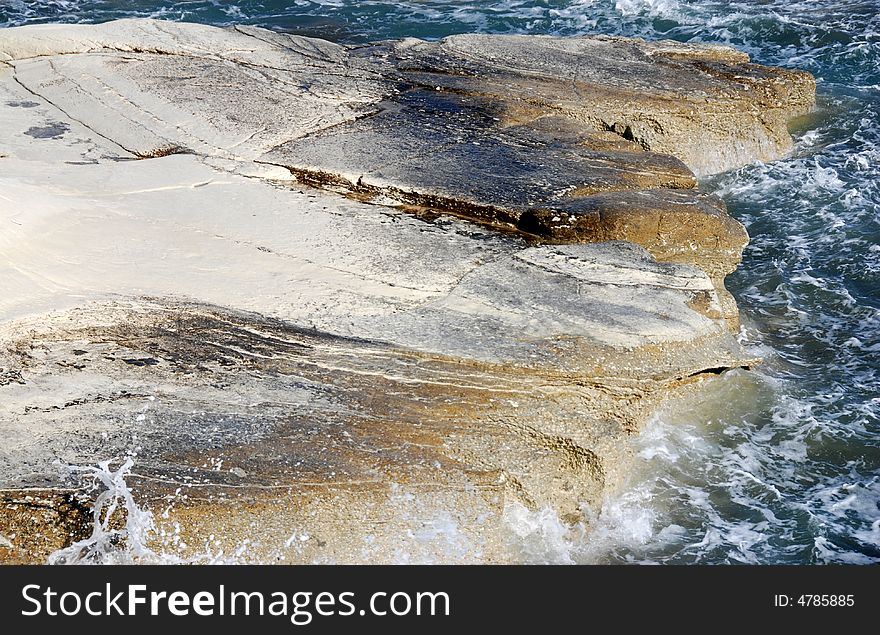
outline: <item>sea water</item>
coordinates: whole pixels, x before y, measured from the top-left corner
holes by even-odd
[[[880,220],[880,1],[813,1],[605,0],[460,2],[451,0],[377,1],[373,0],[213,1],[10,0],[0,2],[0,26],[50,22],[98,22],[125,17],[150,17],[222,25],[245,23],[347,43],[411,36],[431,39],[462,32],[574,35],[608,34],[729,44],[749,53],[756,62],[808,70],[817,77],[819,108],[795,127],[796,148],[788,158],[768,164],[756,164],[703,181],[701,188],[721,195],[752,236],[741,267],[727,281],[743,313],[742,343],[766,361],[753,371],[733,371],[659,413],[634,442],[638,460],[626,484],[598,510],[583,510],[593,529],[589,536],[564,527],[550,511],[511,508],[506,516],[526,562],[809,563],[880,563]],[[111,560],[103,545],[113,536],[98,518],[94,538],[54,558]],[[104,464],[90,472],[123,504],[128,506],[122,468]],[[136,526],[127,550],[142,548]]]

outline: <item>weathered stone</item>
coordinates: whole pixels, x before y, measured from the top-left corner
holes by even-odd
[[[551,242],[567,243],[579,242],[582,236],[589,235],[594,240],[624,240],[644,246],[657,259],[666,262],[696,264],[714,278],[720,280],[733,271],[748,240],[748,236],[740,224],[725,213],[723,204],[717,197],[675,190],[640,191],[599,194],[575,200],[564,206],[548,209],[532,208],[520,218],[519,225],[524,230],[547,236]]]
[[[652,42],[611,36],[567,38],[467,34],[449,37],[435,43],[409,39],[391,46],[408,79],[425,86],[482,95],[515,104],[512,120],[549,113],[561,114],[583,123],[595,131],[611,131],[651,151],[670,154],[682,160],[699,176],[735,168],[752,161],[777,159],[792,147],[787,128],[787,120],[807,112],[815,102],[815,82],[809,73],[750,64],[747,54],[718,45],[683,44],[671,41]]]
[[[563,39],[507,36],[456,36],[434,43],[407,40],[398,44],[350,49],[317,40],[244,27],[220,31],[209,27],[135,20],[74,28],[59,26],[6,30],[0,56],[15,65],[17,81],[138,157],[152,157],[191,151],[224,160],[256,159],[289,167],[301,181],[436,210],[516,230],[523,213],[533,209],[562,211],[577,200],[601,193],[694,187],[694,176],[679,159],[700,175],[778,156],[791,146],[785,122],[811,106],[815,88],[808,74],[749,64],[746,55],[725,47],[642,42],[608,37]],[[725,256],[720,267],[727,273],[735,267],[746,235],[712,211],[685,237],[692,244],[715,242]],[[628,215],[646,214],[640,225],[650,224],[670,207],[663,199],[646,196]],[[591,242],[619,232],[619,223],[607,228],[600,222],[581,223],[575,239]],[[701,249],[692,249],[687,263],[717,270],[721,255],[704,264]],[[693,200],[692,209],[706,209],[706,200]],[[637,241],[642,232],[631,231],[627,239]],[[663,241],[640,242],[649,249]]]
[[[413,89],[396,97],[394,101],[381,103],[381,113],[286,143],[264,156],[262,160],[290,168],[300,179],[320,184],[324,181],[366,193],[385,194],[402,202],[456,212],[461,216],[516,227],[523,211],[537,205],[558,205],[600,192],[666,188],[691,188],[696,184],[691,172],[675,157],[631,150],[595,150],[526,125],[499,129],[492,113],[496,106],[483,99]]]
[[[0,478],[7,489],[59,486],[57,456],[77,466],[137,449],[136,472],[127,479],[141,503],[156,511],[159,530],[191,546],[180,548],[157,537],[156,550],[194,558],[203,555],[210,534],[219,537],[227,554],[249,543],[247,559],[265,560],[395,561],[401,538],[446,515],[468,545],[460,555],[447,554],[445,559],[511,561],[511,547],[505,545],[504,509],[515,502],[533,509],[551,508],[569,523],[582,520],[581,505],[599,505],[608,473],[619,467],[621,444],[645,411],[707,364],[732,365],[747,363],[733,349],[706,362],[699,341],[621,351],[596,345],[590,338],[536,340],[528,346],[538,361],[487,363],[302,330],[274,320],[197,305],[142,303],[126,305],[94,305],[48,319],[25,320],[5,327],[3,365],[18,370],[26,381],[1,387],[0,431],[6,441],[0,457]],[[44,558],[57,541],[24,541],[18,508],[7,500],[0,532],[11,536],[19,558]],[[294,531],[317,537],[323,545],[286,544]],[[551,356],[569,357],[577,370],[540,363]],[[77,525],[75,518],[58,507],[52,525]]]
[[[723,369],[751,364],[728,329],[737,312],[721,281],[736,265],[747,236],[718,199],[696,191],[694,175],[779,155],[786,147],[785,119],[809,106],[812,85],[805,75],[756,66],[732,49],[602,38],[572,39],[460,36],[435,43],[408,41],[353,48],[246,27],[227,29],[149,21],[125,21],[94,26],[46,26],[0,30],[0,400],[0,488],[4,488],[0,559],[36,562],[80,535],[86,504],[66,497],[77,484],[60,478],[54,460],[81,465],[138,452],[128,483],[156,518],[155,549],[198,560],[237,553],[240,561],[517,561],[506,515],[511,506],[551,510],[567,523],[585,522],[582,505],[596,507],[626,467],[624,440],[670,393]],[[30,491],[47,505],[24,506]]]
[[[51,25],[6,29],[0,37],[0,58],[16,66],[16,81],[130,153],[142,157],[152,157],[183,150],[230,159],[250,159],[277,144],[371,112],[374,104],[392,90],[390,82],[380,76],[382,68],[352,59],[343,47],[320,40],[279,34],[245,26],[222,30],[206,26],[146,20],[124,20],[112,23],[86,26]]]
[[[15,488],[8,490],[0,489],[0,564],[32,564],[36,562],[44,562],[51,553],[74,542],[89,537],[92,527],[92,516],[88,498],[84,493],[75,491],[64,491],[58,488],[57,480],[51,484],[55,489],[43,490],[35,488]]]

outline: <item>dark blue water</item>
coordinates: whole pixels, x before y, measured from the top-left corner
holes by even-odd
[[[701,186],[724,196],[732,214],[746,225],[752,238],[740,270],[727,280],[744,314],[743,343],[765,357],[765,365],[753,372],[730,373],[697,397],[660,415],[637,442],[640,462],[625,490],[605,503],[590,546],[555,541],[556,559],[580,561],[865,563],[880,562],[880,178],[880,2],[787,2],[780,0],[729,2],[673,0],[604,0],[465,2],[431,0],[398,2],[336,0],[280,2],[14,0],[0,3],[0,26],[56,21],[93,22],[136,16],[219,24],[245,23],[352,43],[407,36],[434,38],[466,31],[574,35],[599,33],[731,44],[748,52],[754,61],[809,70],[818,78],[820,109],[796,128],[797,148],[791,157],[768,165],[754,165],[710,179]]]

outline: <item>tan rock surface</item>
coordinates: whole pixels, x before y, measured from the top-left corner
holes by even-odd
[[[0,559],[35,562],[87,533],[89,492],[58,474],[57,462],[82,466],[136,452],[134,472],[126,478],[139,504],[153,512],[152,548],[167,558],[303,562],[504,562],[525,560],[510,513],[549,513],[577,530],[626,468],[625,440],[663,399],[685,385],[728,368],[750,364],[729,330],[737,312],[721,281],[737,264],[747,237],[719,200],[696,191],[694,175],[777,156],[788,147],[785,119],[808,108],[813,84],[806,75],[756,66],[731,49],[601,38],[571,40],[458,36],[435,43],[408,41],[353,48],[246,27],[227,29],[139,20],[92,26],[45,26],[0,30],[0,432],[6,442],[0,451]]]
[[[751,64],[745,53],[719,45],[684,44],[671,41],[652,42],[612,36],[565,38],[466,34],[430,43],[410,39],[393,46],[408,77],[425,85],[480,94],[518,103],[524,112],[561,114],[585,124],[596,132],[611,131],[651,151],[676,156],[700,176],[730,169],[758,160],[774,160],[792,148],[786,122],[810,110],[815,100],[815,81],[809,73]]]

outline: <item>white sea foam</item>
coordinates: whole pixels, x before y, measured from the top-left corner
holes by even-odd
[[[621,15],[626,16],[645,14],[655,17],[672,18],[680,18],[682,15],[680,3],[676,0],[615,0],[614,7]]]
[[[163,563],[168,561],[168,556],[158,554],[146,545],[155,529],[154,519],[151,513],[139,507],[125,480],[134,463],[133,457],[127,457],[118,468],[113,469],[110,461],[103,461],[94,466],[66,466],[62,468],[70,475],[91,481],[93,487],[104,488],[94,500],[92,534],[87,538],[76,542],[65,548],[53,552],[48,559],[48,564],[96,564]],[[121,521],[122,527],[116,528]]]
[[[535,510],[530,510],[520,503],[514,502],[507,505],[504,510],[504,520],[510,531],[510,548],[517,558],[525,563],[574,564],[579,550],[583,548],[585,528],[582,524],[571,526],[562,521],[552,508],[546,507]]]

